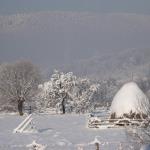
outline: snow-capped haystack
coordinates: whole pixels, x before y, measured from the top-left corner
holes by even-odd
[[[149,116],[150,108],[150,103],[147,97],[143,92],[138,86],[136,83],[132,82],[125,84],[118,92],[114,98],[111,105],[111,119],[120,118],[127,118],[134,119],[132,118],[139,119],[144,119],[148,117]]]

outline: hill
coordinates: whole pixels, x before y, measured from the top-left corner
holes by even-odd
[[[149,28],[150,24],[150,15],[144,15],[129,13],[99,13],[85,12],[43,11],[45,12],[24,13],[20,13],[12,15],[6,15],[0,16],[0,63],[8,61],[12,61],[20,59],[26,59],[31,60],[41,66],[42,70],[45,72],[52,72],[53,69],[58,68],[71,71],[81,75],[87,75],[93,77],[113,76],[118,78],[120,76],[121,78],[130,76],[131,72],[142,75],[148,72],[150,47],[150,32]]]

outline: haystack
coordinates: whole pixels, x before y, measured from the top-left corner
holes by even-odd
[[[132,82],[125,84],[118,92],[115,96],[112,102],[111,107],[111,119],[119,119],[123,118],[136,119],[143,119],[147,118],[150,114],[150,102],[147,97],[143,92],[138,86],[136,83]]]

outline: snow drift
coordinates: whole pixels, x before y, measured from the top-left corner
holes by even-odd
[[[111,117],[112,119],[117,118],[127,117],[128,118],[135,118],[139,119],[144,118],[149,116],[150,107],[150,103],[147,97],[140,88],[139,88],[137,84],[133,82],[132,82],[125,84],[118,92],[114,98],[112,102],[111,109]]]

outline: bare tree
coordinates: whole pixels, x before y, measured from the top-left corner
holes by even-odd
[[[38,68],[34,66],[31,62],[25,61],[19,61],[13,64],[2,64],[0,70],[0,91],[3,96],[7,101],[8,103],[13,105],[17,108],[20,115],[23,115],[23,103],[26,101],[31,100],[34,95],[37,88],[40,82],[41,77],[39,72]]]

